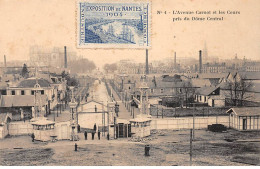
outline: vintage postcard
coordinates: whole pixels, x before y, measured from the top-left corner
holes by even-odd
[[[149,48],[151,45],[151,3],[148,1],[124,1],[126,2],[92,1],[92,2],[83,0],[77,2],[78,10],[77,8],[78,30],[77,29],[78,36],[77,43],[79,48]]]
[[[75,166],[114,166],[156,166],[161,168],[165,166],[253,166],[260,167],[260,0],[52,0],[0,0],[0,163],[1,169],[7,166]]]

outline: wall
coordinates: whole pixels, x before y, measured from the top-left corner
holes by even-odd
[[[66,121],[68,122],[60,122],[55,124],[55,135],[57,135],[57,139],[60,140],[62,140],[71,139],[71,135],[72,129],[70,125],[70,121]]]
[[[2,126],[0,126],[0,139],[6,138],[5,137],[8,133],[7,128],[7,124],[6,124]]]
[[[9,134],[12,135],[25,135],[33,133],[33,129],[32,125],[28,122],[11,122],[9,125]]]
[[[214,107],[224,107],[225,106],[225,102],[224,98],[223,100],[211,98],[209,99],[208,100],[208,105],[212,107],[212,100],[214,100]]]
[[[151,124],[151,129],[171,129],[175,130],[188,129],[192,129],[193,127],[193,118],[191,117],[186,117],[184,118],[175,118],[159,119],[153,118]],[[203,129],[208,127],[208,125],[215,124],[222,124],[228,127],[229,123],[229,116],[219,116],[217,117],[195,117],[195,129]]]
[[[163,113],[163,117],[182,117],[193,116],[193,111],[195,115],[196,116],[216,116],[224,115],[222,116],[229,115],[225,112],[230,108],[221,108],[203,107],[189,108],[177,108],[167,107],[159,105],[151,105],[150,108],[150,115],[154,116],[156,117],[158,113],[158,117],[161,118]]]

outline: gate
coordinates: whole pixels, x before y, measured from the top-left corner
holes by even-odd
[[[116,138],[124,138],[131,137],[131,124],[128,124],[120,123],[116,125]]]

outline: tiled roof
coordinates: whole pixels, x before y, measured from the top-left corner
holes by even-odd
[[[228,73],[201,73],[203,74],[199,74],[199,78],[206,79],[218,78],[218,79],[222,78],[227,77]]]
[[[3,107],[26,107],[26,106],[30,107],[34,106],[34,102],[35,96],[33,95],[2,95],[1,97],[1,101],[0,106]],[[47,104],[47,96],[45,95],[41,95],[41,100],[43,105]]]
[[[239,72],[239,73],[243,79],[244,78],[250,80],[260,80],[260,72]]]
[[[208,79],[191,79],[192,86],[195,87],[199,87],[210,86],[211,84],[210,80]]]
[[[29,78],[31,79],[26,79],[21,81],[18,85],[18,87],[23,88],[33,88],[36,83],[36,79],[34,78]],[[44,79],[38,79],[38,82],[41,87],[50,87],[50,82],[49,84],[48,80]]]
[[[207,96],[211,94],[211,93],[217,89],[217,87],[203,87],[198,89],[197,89],[195,93],[200,95]]]
[[[260,108],[258,107],[243,107],[241,108],[232,108],[227,111],[227,113],[229,113],[234,112],[236,115],[241,116],[260,116]]]

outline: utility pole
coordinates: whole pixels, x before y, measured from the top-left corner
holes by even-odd
[[[192,137],[194,141],[195,138],[195,105],[193,102],[193,128]]]
[[[190,166],[192,166],[192,133],[193,133],[191,128],[190,133]]]

